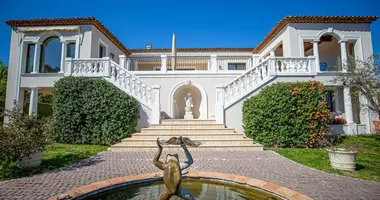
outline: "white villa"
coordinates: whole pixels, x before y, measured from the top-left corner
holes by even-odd
[[[140,123],[141,133],[137,133],[131,138],[118,145],[124,149],[140,148],[154,144],[154,140],[158,135],[186,133],[189,137],[198,132],[199,140],[203,140],[205,147],[220,149],[237,146],[256,147],[251,141],[243,136],[244,130],[242,126],[242,107],[244,100],[260,92],[263,87],[282,81],[304,81],[313,80],[320,81],[327,86],[330,109],[334,114],[343,116],[348,122],[342,129],[349,134],[355,134],[369,132],[373,129],[372,120],[376,118],[363,107],[353,106],[352,101],[364,101],[364,99],[351,99],[350,89],[331,81],[339,74],[346,71],[345,63],[349,55],[359,59],[365,59],[373,55],[370,25],[379,17],[373,16],[291,16],[281,19],[255,48],[175,48],[175,36],[172,49],[156,49],[150,45],[143,49],[128,49],[100,22],[94,18],[74,18],[11,20],[5,22],[12,28],[10,50],[6,108],[11,109],[15,101],[22,103],[24,98],[24,91],[31,90],[29,114],[37,110],[38,93],[50,93],[55,81],[65,76],[79,76],[103,78],[136,99],[140,105]],[[170,119],[183,119],[185,115],[185,97],[189,92],[192,96],[193,105],[191,109],[194,120],[167,120]],[[212,143],[217,137],[222,141]],[[225,134],[222,138],[216,134]]]

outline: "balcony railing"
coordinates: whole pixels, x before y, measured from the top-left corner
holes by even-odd
[[[222,70],[244,70],[249,69],[253,67],[252,56],[176,56],[175,65],[175,69],[173,70],[184,71],[194,70],[198,71],[213,70],[217,71]],[[149,56],[134,57],[126,58],[126,65],[130,71],[160,71],[163,67],[167,70],[172,70],[174,59],[172,56],[165,55],[161,56]]]
[[[320,71],[342,71],[342,62],[341,57],[337,56],[321,56],[319,57],[320,65]]]

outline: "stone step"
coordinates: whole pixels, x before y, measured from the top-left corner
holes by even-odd
[[[216,124],[216,121],[214,120],[204,120],[196,119],[192,120],[176,119],[165,119],[167,120],[163,120],[162,119],[161,124]]]
[[[156,134],[165,133],[169,133],[167,134],[173,133],[177,134],[190,133],[196,134],[221,133],[235,133],[234,129],[228,128],[213,128],[205,127],[203,128],[175,128],[171,129],[163,128],[143,128],[141,129],[141,133],[158,133]]]
[[[263,145],[257,144],[251,144],[249,145],[202,145],[198,147],[188,147],[188,148],[190,152],[199,151],[262,151],[263,149]],[[126,145],[123,143],[113,145],[110,149],[111,151],[116,152],[138,151],[145,151],[156,152],[158,149],[156,145],[148,145],[140,146],[138,145],[134,146],[130,145]],[[168,152],[179,152],[184,150],[180,147],[176,145],[165,145],[163,149],[163,151]]]
[[[242,139],[205,139],[195,140],[202,143],[202,145],[207,145],[205,146],[214,145],[216,146],[221,145],[234,145],[232,144],[247,145],[255,143],[253,141],[253,140],[246,138],[245,139],[241,138]],[[156,145],[156,140],[143,139],[127,138],[125,139],[123,139],[122,142],[123,144],[135,146],[136,145]]]
[[[181,128],[179,129],[188,128],[225,128],[224,124],[153,124],[148,128],[155,129],[161,129],[163,128],[170,129]]]
[[[238,133],[230,133],[232,134],[225,133],[219,134],[221,133],[203,134],[195,133],[185,133],[181,134],[175,133],[164,133],[160,134],[154,133],[136,133],[132,135],[132,138],[139,140],[146,139],[150,140],[154,140],[158,138],[158,137],[163,140],[167,140],[174,136],[178,137],[179,136],[188,137],[193,140],[210,139],[229,139],[231,140],[236,139],[240,139],[244,138],[244,136]]]

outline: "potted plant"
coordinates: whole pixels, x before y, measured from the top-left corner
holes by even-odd
[[[4,166],[11,166],[12,163],[17,163],[18,166],[22,168],[34,167],[39,166],[42,160],[42,152],[49,143],[50,135],[50,125],[47,119],[38,119],[36,115],[27,116],[22,111],[22,106],[16,106],[10,111],[6,111],[6,117],[9,117],[9,122],[0,128],[0,149],[0,163]]]
[[[356,158],[357,152],[361,151],[362,147],[360,144],[356,143],[341,143],[340,145],[338,141],[341,141],[339,136],[338,135],[338,139],[333,142],[329,149],[327,147],[328,155],[331,167],[336,169],[354,171],[356,168]]]
[[[362,103],[363,108],[367,108],[371,112],[376,113],[380,118],[380,84],[379,79],[380,65],[379,61],[380,55],[374,55],[374,56],[365,60],[355,60],[352,58],[348,58],[346,68],[348,73],[343,73],[333,81],[337,82],[341,82],[345,87],[348,87],[352,89],[351,96],[356,99],[359,99],[359,95],[365,99]],[[373,120],[374,127],[376,132],[380,134],[380,120]],[[359,101],[353,101],[353,103],[357,103]]]

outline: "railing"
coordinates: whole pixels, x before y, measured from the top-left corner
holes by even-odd
[[[143,81],[139,78],[129,72],[125,69],[121,68],[118,64],[113,61],[110,61],[110,78],[111,82],[115,84],[118,87],[126,92],[126,93],[131,95],[137,99],[141,102],[145,104],[149,107],[151,107],[157,99],[154,99],[154,92],[153,87]]]
[[[113,61],[108,57],[106,58],[100,58],[78,59],[66,58],[65,63],[65,76],[73,76],[96,77],[101,77],[112,83],[117,87],[135,98],[140,102],[152,110],[155,105],[159,104],[159,89],[150,85],[146,83],[136,76],[125,69],[119,66],[119,64]]]
[[[210,57],[208,56],[177,56],[176,59],[176,66],[175,70],[208,70],[210,67]],[[167,68],[168,70],[172,70],[172,62],[174,62],[174,58],[172,56],[168,56],[167,59]]]
[[[100,77],[106,76],[109,72],[108,70],[109,58],[96,58],[80,59],[76,59],[74,60],[68,57],[65,61],[66,65],[65,70],[66,68],[65,73],[66,75],[79,76]]]
[[[147,57],[140,57],[130,58],[130,63],[129,70],[134,71],[160,71],[161,65],[161,57],[157,56],[151,56]]]
[[[243,97],[248,94],[256,88],[263,84],[268,80],[278,75],[308,74],[315,73],[315,57],[290,58],[280,57],[268,57],[268,58],[254,67],[223,86],[223,91],[224,97],[223,101],[224,107],[227,107]]]
[[[250,56],[218,56],[217,59],[217,65],[219,70],[247,70],[252,68],[252,57]],[[236,67],[238,68],[233,68]]]
[[[342,71],[342,64],[341,57],[337,56],[321,56],[319,57],[320,65],[320,71]]]
[[[311,59],[308,57],[302,57],[298,58],[292,57],[288,58],[284,57],[276,57],[274,58],[275,62],[275,72],[279,74],[280,73],[296,73],[301,72],[306,73],[311,71],[312,69],[310,68],[314,65],[313,64],[309,62],[313,62],[313,59]]]
[[[176,56],[175,70],[181,71],[182,70],[202,70],[200,71],[209,70],[217,71],[222,70],[245,70],[253,68],[253,61],[251,56],[220,56],[212,55],[210,56]],[[169,55],[161,55],[159,56],[152,56],[130,57],[125,60],[130,63],[126,65],[128,70],[133,71],[160,71],[163,66],[167,70],[172,70],[172,65],[174,61],[173,57]]]

